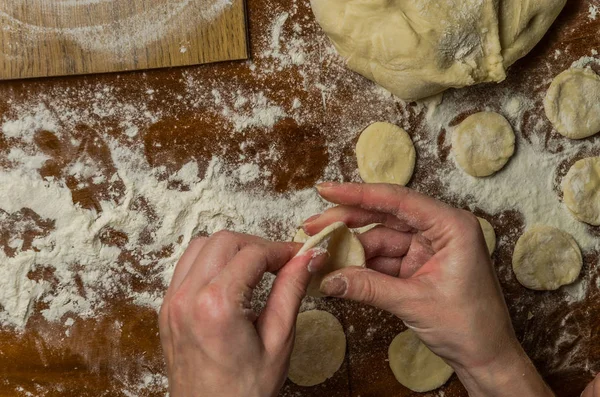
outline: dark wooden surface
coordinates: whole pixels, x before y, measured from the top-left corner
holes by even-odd
[[[242,140],[251,140],[260,166],[273,172],[265,191],[284,192],[310,187],[322,178],[329,162],[336,162],[344,180],[357,180],[353,147],[360,131],[373,120],[386,120],[406,126],[414,139],[424,138],[424,113],[418,106],[385,99],[374,92],[371,83],[343,68],[341,62],[323,54],[328,43],[314,21],[306,2],[277,3],[271,0],[248,0],[253,65],[244,62],[155,71],[4,83],[0,84],[0,114],[5,118],[15,116],[14,103],[27,103],[48,94],[47,106],[52,107],[52,99],[63,95],[60,109],[82,111],[90,106],[94,86],[116,87],[116,96],[123,102],[144,103],[150,111],[163,111],[161,119],[141,130],[136,138],[126,139],[118,114],[69,129],[69,136],[77,138],[110,136],[125,145],[142,146],[150,164],[174,172],[191,159],[198,161],[202,172],[214,152],[224,155],[235,164]],[[38,312],[44,305],[38,304],[24,331],[0,329],[0,396],[163,396],[165,389],[160,377],[164,370],[154,310],[133,305],[125,294],[107,296],[107,305],[90,319],[77,319],[66,338],[63,323],[48,323]],[[524,290],[510,274],[513,239],[498,249],[494,257],[518,335],[534,362],[560,397],[578,397],[595,372],[600,371],[600,292],[598,288],[598,253],[587,253],[582,274],[590,284],[584,301],[566,303],[564,293],[536,292]],[[316,305],[335,314],[345,327],[348,338],[347,362],[332,379],[315,388],[301,388],[287,382],[282,396],[338,397],[416,396],[396,382],[386,362],[388,345],[396,334],[404,329],[401,321],[383,312],[351,303],[325,299]],[[500,91],[508,89],[524,95],[547,87],[551,78],[570,66],[572,62],[600,47],[600,21],[589,18],[589,5],[600,6],[598,1],[571,0],[550,32],[531,54],[512,68],[506,83],[466,89],[464,97],[478,106],[496,106]],[[248,127],[242,134],[223,134],[234,127],[206,98],[190,89],[190,78],[200,91],[217,87],[221,92],[241,90],[246,94],[264,92],[275,103],[290,105],[292,97],[302,101],[302,117],[282,117],[271,127]],[[65,167],[72,162],[76,151],[85,150],[110,166],[106,151],[90,145],[79,149],[40,131],[36,143],[53,158],[40,172],[66,179]],[[264,54],[270,45],[272,21],[286,11],[291,14],[283,29],[286,37],[301,37],[308,61],[297,66]],[[437,164],[420,159],[412,185],[461,207],[467,203],[445,197],[439,186],[423,184]],[[500,236],[524,226],[518,213],[509,211],[499,214],[487,214]],[[78,191],[75,182],[73,198],[85,208],[95,208],[108,186]],[[467,396],[455,375],[442,390],[423,395],[452,397]],[[448,148],[442,136],[437,142],[428,142],[439,149],[439,161],[446,162]],[[0,166],[13,142],[0,136]],[[139,288],[162,288],[150,279],[131,281]],[[276,161],[265,156],[273,146],[282,154]],[[147,373],[157,375],[145,385],[139,386]],[[558,342],[565,332],[576,336],[563,343]],[[194,97],[208,102],[193,107]],[[293,22],[301,26],[301,33],[293,33]],[[273,235],[283,239],[290,231],[281,231]],[[6,237],[0,233],[0,245],[6,248]],[[157,93],[147,100],[148,87]],[[42,271],[29,277],[46,277]],[[282,53],[291,49],[282,44]],[[519,128],[527,133],[527,124]]]

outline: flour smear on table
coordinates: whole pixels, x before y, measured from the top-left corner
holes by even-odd
[[[494,87],[496,109],[482,109],[482,104],[467,100],[466,91],[450,91],[440,100],[410,106],[347,70],[324,35],[317,40],[304,40],[304,32],[314,28],[313,22],[297,16],[298,4],[294,1],[286,11],[270,10],[270,23],[255,40],[256,56],[242,66],[254,81],[253,85],[242,79],[224,80],[217,75],[205,78],[188,69],[177,74],[179,91],[167,94],[167,102],[156,100],[157,85],[141,72],[135,86],[120,87],[89,82],[83,77],[76,90],[59,85],[24,99],[9,99],[0,120],[0,138],[9,142],[9,150],[0,153],[0,201],[0,243],[5,229],[12,232],[6,245],[0,244],[0,326],[23,330],[39,301],[45,304],[41,314],[50,322],[98,316],[115,295],[126,295],[133,303],[158,309],[176,262],[196,233],[211,233],[224,228],[271,238],[290,239],[296,227],[304,219],[328,207],[311,188],[276,193],[270,178],[279,170],[260,166],[266,157],[275,164],[283,156],[273,144],[260,159],[244,149],[252,146],[251,131],[258,129],[268,134],[283,119],[316,129],[315,106],[335,125],[323,139],[329,160],[319,180],[359,179],[357,171],[349,177],[342,166],[348,156],[347,145],[368,125],[363,118],[359,125],[353,113],[341,107],[329,112],[341,90],[360,85],[353,99],[362,104],[372,121],[390,121],[411,133],[417,152],[417,173],[412,188],[434,194],[452,203],[485,212],[492,217],[511,209],[521,214],[525,228],[541,222],[570,232],[586,253],[600,250],[599,240],[585,225],[575,220],[561,202],[557,174],[563,163],[598,146],[598,137],[582,142],[537,139],[548,125],[541,107],[543,91],[529,96]],[[492,178],[476,179],[466,174],[454,164],[451,153],[448,160],[442,160],[437,143],[442,130],[451,134],[457,116],[484,110],[500,111],[511,123],[517,136],[517,152],[505,168]],[[143,151],[144,137],[150,127],[165,120],[172,120],[183,109],[227,121],[220,130],[223,139],[241,139],[240,156],[233,160],[219,150],[203,163],[192,159],[171,173],[163,166],[152,166]],[[72,132],[82,124],[94,130],[92,141],[107,148],[110,160],[108,165],[82,152],[65,165],[61,178],[41,178],[39,171],[51,158],[35,144],[41,132],[52,133],[62,144],[80,148],[82,137]],[[289,95],[280,95],[266,87],[276,73],[298,76],[299,85],[315,103]],[[599,288],[589,280],[596,263],[590,263],[580,282],[557,293],[564,305],[584,300],[590,288]],[[67,187],[67,179],[75,180],[77,190],[96,185],[106,190],[97,209],[83,208],[73,202],[73,186]],[[102,237],[112,231],[128,237],[122,244],[110,244]],[[51,269],[53,282],[27,276],[40,269]],[[573,64],[578,68],[597,63],[597,51]],[[498,236],[499,249],[514,243],[521,230],[510,236]],[[142,279],[143,289],[132,289],[130,278]],[[261,288],[256,293],[264,303],[269,288]],[[178,1],[169,4],[172,12],[188,2]],[[426,115],[423,125],[415,121],[417,115]],[[419,173],[423,164],[434,172]],[[560,365],[580,365],[565,359]],[[27,232],[33,231],[33,241],[27,241]],[[89,42],[90,46],[115,44]],[[522,129],[527,118],[530,131]],[[87,1],[93,5],[111,1]],[[22,211],[29,207],[37,216]]]
[[[151,43],[161,39],[174,29],[185,29],[200,21],[211,21],[217,18],[232,4],[232,0],[137,0],[136,9],[131,8],[132,0],[7,0],[0,3],[0,20],[4,23],[3,30],[12,30],[20,32],[19,36],[23,41],[17,45],[28,45],[44,39],[47,34],[57,34],[76,43],[85,50],[103,52],[110,56],[115,56],[114,52],[120,52],[126,49],[142,49]],[[23,7],[40,12],[43,16],[30,13],[26,18],[14,11]],[[39,20],[45,20],[44,16],[51,17],[52,25],[40,24]],[[106,8],[122,10],[120,13],[107,13]],[[91,21],[86,24],[81,15],[90,16]]]

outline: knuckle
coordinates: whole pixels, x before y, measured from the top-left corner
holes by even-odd
[[[364,275],[363,276],[359,286],[359,291],[360,300],[364,302],[375,303],[378,299],[377,288],[375,284],[371,278]]]
[[[204,322],[219,323],[225,319],[228,312],[228,308],[227,301],[222,291],[215,284],[210,284],[205,287],[194,302],[193,307],[193,315],[196,320]]]
[[[164,324],[173,327],[178,327],[182,322],[186,315],[186,311],[188,306],[188,301],[186,296],[181,292],[176,292],[173,296],[168,303],[164,304],[161,309],[161,313],[164,317],[162,319],[164,322]]]

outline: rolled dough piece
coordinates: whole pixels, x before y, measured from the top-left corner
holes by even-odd
[[[489,176],[503,168],[514,153],[515,147],[515,135],[510,124],[502,115],[491,112],[480,112],[467,118],[453,131],[452,146],[456,159],[461,168],[470,175],[477,177],[484,177]]]
[[[424,345],[412,330],[408,330],[396,336],[389,347],[388,352],[389,364],[395,377],[401,384],[410,389],[417,392],[425,392],[433,390],[440,387],[448,381],[454,370]]]
[[[564,200],[571,213],[580,221],[596,226],[600,226],[600,157],[582,159],[573,165],[567,174],[562,184],[564,196]]]
[[[388,183],[406,185],[410,180],[414,171],[416,159],[416,152],[410,136],[404,130],[397,126],[386,122],[377,122],[366,128],[361,134],[356,147],[356,152],[360,176],[366,183]]]
[[[304,243],[310,239],[310,236],[306,234],[302,228],[299,228],[296,233],[293,239],[293,242],[300,243]]]
[[[491,224],[485,219],[478,217],[479,222],[484,235],[485,240],[488,250],[489,254],[492,255],[495,250],[496,246],[496,235],[494,230]]]
[[[299,254],[304,253],[313,248],[318,247],[324,248],[328,251],[330,256],[325,266],[321,272],[313,275],[311,280],[307,289],[307,295],[315,297],[323,297],[319,290],[321,282],[326,275],[337,270],[350,266],[360,266],[364,267],[366,262],[364,248],[354,233],[342,222],[338,222],[329,226],[316,235],[309,238],[299,252]]]
[[[527,288],[535,290],[555,290],[564,285],[573,283],[579,276],[582,266],[582,255],[579,247],[571,235],[556,228],[548,226],[538,225],[525,232],[517,242],[513,255],[513,270],[519,282]]]
[[[324,382],[335,374],[341,366],[345,358],[346,338],[342,326],[335,316],[325,311],[313,310],[298,314],[296,325],[296,336],[290,362],[288,376],[291,381],[300,386],[313,386]]]
[[[439,93],[451,87],[459,88],[485,82],[498,82],[505,79],[507,67],[530,51],[548,29],[565,5],[566,0],[507,0],[500,2],[485,0],[446,1],[382,0],[310,0],[317,21],[331,40],[349,68],[376,82],[404,100],[419,100]]]
[[[570,69],[558,75],[551,84],[544,101],[545,112],[548,118],[559,133],[568,138],[575,139],[583,139],[600,132],[600,77],[590,69]]]

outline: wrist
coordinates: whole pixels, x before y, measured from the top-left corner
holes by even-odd
[[[514,346],[506,350],[494,360],[488,364],[470,368],[456,366],[455,371],[471,397],[510,397],[514,396],[525,397],[554,397],[553,393],[543,380],[535,367],[518,342],[516,340]]]

